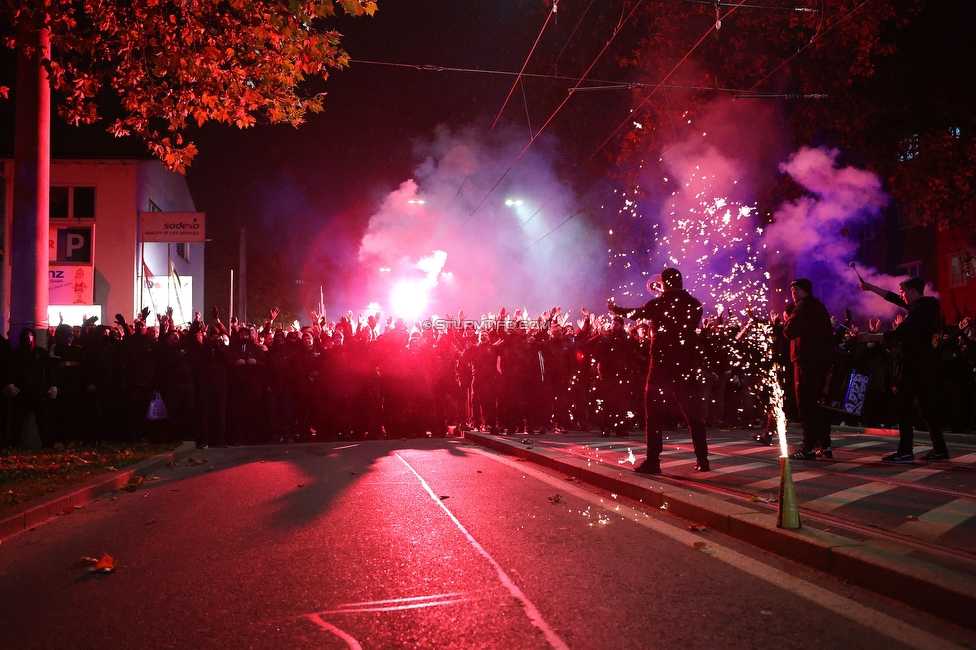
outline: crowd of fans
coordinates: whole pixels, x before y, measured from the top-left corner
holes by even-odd
[[[261,327],[232,320],[225,326],[215,309],[208,325],[198,313],[190,326],[178,327],[164,314],[151,326],[145,309],[130,324],[119,314],[111,327],[89,319],[82,327],[56,326],[49,334],[49,350],[38,346],[30,329],[20,333],[16,347],[0,338],[3,446],[24,446],[34,430],[43,446],[70,442],[195,440],[199,447],[340,439],[441,437],[456,429],[476,428],[495,433],[521,434],[571,430],[600,430],[606,435],[625,435],[643,428],[643,392],[650,347],[646,322],[627,327],[621,318],[582,311],[577,320],[557,307],[537,316],[503,310],[472,321],[461,313],[411,324],[378,314],[355,317],[349,312],[334,323],[313,312],[312,325],[299,328],[279,325],[275,308]],[[791,387],[788,346],[782,336],[780,316],[764,319],[707,318],[700,331],[708,427],[766,427],[773,380]],[[834,323],[836,351],[826,401],[836,423],[895,426],[891,385],[899,351],[876,343],[859,343],[848,313],[847,323]],[[976,332],[968,319],[946,328],[933,344],[941,355],[946,431],[969,431],[973,426]],[[861,378],[866,388],[855,412],[848,410],[851,376]],[[165,405],[166,419],[150,420],[146,415],[157,392]],[[785,391],[787,416],[796,415],[790,389]],[[894,323],[870,322],[870,330],[898,326]]]

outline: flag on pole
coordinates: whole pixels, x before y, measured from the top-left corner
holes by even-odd
[[[183,310],[181,297],[182,283],[179,275],[176,269],[175,262],[170,259],[170,272],[171,280],[174,284],[176,301],[176,305],[181,320],[180,322],[185,324],[187,321]]]
[[[155,282],[155,277],[144,260],[142,262],[143,267],[144,279],[147,289],[151,289],[154,288]]]
[[[156,306],[153,291],[156,286],[156,281],[155,277],[149,268],[144,259],[142,261],[145,289],[148,291],[150,304],[154,313],[159,313]]]

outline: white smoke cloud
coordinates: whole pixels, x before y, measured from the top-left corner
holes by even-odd
[[[376,301],[385,312],[392,313],[394,293],[407,284],[426,283],[427,313],[455,313],[459,309],[476,318],[503,305],[511,311],[525,306],[534,315],[557,304],[572,309],[599,292],[604,247],[599,234],[582,219],[568,219],[578,209],[573,188],[554,171],[554,142],[540,140],[505,174],[524,145],[524,136],[498,128],[488,142],[474,127],[454,132],[442,126],[427,140],[418,143],[414,150],[420,160],[413,176],[386,197],[369,222],[358,250],[359,274],[348,290],[350,302],[360,306]]]
[[[804,147],[779,166],[781,171],[790,175],[808,194],[779,208],[764,236],[768,254],[790,258],[796,277],[808,277],[814,284],[814,293],[826,303],[832,314],[840,316],[848,309],[864,318],[890,317],[899,310],[875,294],[860,291],[857,277],[850,264],[854,259],[859,244],[852,236],[861,228],[879,221],[889,198],[883,191],[880,179],[869,171],[837,165],[838,150]],[[867,282],[896,291],[901,277],[889,276],[873,268],[858,266],[859,273]]]

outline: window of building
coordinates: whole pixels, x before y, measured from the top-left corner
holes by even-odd
[[[185,262],[189,262],[189,247],[188,243],[184,242],[176,242],[176,252],[177,256],[184,260]]]
[[[911,277],[919,277],[924,278],[924,273],[923,262],[920,260],[899,265],[900,268],[903,269],[906,274]]]
[[[50,219],[95,219],[95,187],[87,186],[72,187],[68,186],[52,186],[50,190],[49,215]]]
[[[950,272],[950,282],[951,286],[962,286],[966,284],[970,278],[976,277],[976,268],[974,268],[974,257],[967,249],[959,249],[958,253],[949,256]]]
[[[906,162],[915,158],[920,154],[919,135],[914,133],[913,135],[903,140],[899,143],[899,149],[898,160],[901,162]]]
[[[157,205],[152,199],[148,199],[149,204],[149,208],[148,211],[151,212],[163,212],[162,208]]]

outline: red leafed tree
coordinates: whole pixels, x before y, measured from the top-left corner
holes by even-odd
[[[150,150],[171,169],[183,171],[197,151],[184,135],[188,121],[200,125],[211,120],[247,128],[260,117],[272,123],[300,124],[308,111],[321,111],[322,95],[303,93],[302,82],[348,64],[348,55],[340,46],[340,34],[326,26],[338,7],[349,15],[373,14],[378,6],[370,0],[60,0],[56,2],[26,0],[0,6],[0,15],[7,27],[6,44],[13,48],[31,47],[32,35],[45,28],[50,35],[51,55],[45,63],[61,116],[72,124],[91,123],[100,118],[96,99],[109,89],[117,96],[123,113],[109,125],[109,131],[118,136],[133,134],[144,138]]]

